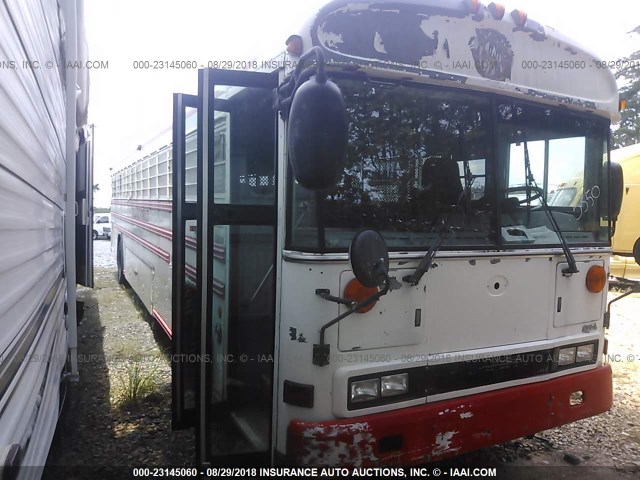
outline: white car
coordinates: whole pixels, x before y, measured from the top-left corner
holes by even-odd
[[[93,232],[93,238],[94,240],[100,237],[103,237],[109,239],[111,238],[111,217],[109,213],[99,214],[94,215]]]

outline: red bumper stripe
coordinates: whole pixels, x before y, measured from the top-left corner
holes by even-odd
[[[290,462],[298,464],[329,465],[371,465],[380,464],[413,465],[441,459],[532,434],[605,412],[612,406],[612,373],[609,364],[589,371],[572,374],[546,381],[514,387],[398,410],[348,419],[322,422],[304,422],[293,419],[288,428],[287,455]],[[571,407],[569,401],[570,395],[577,391],[583,391],[583,403]]]
[[[170,339],[171,337],[172,339],[172,330],[171,328],[166,321],[155,308],[152,308],[152,314],[154,317],[158,322]]]

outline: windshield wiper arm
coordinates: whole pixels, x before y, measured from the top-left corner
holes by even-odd
[[[544,191],[540,198],[543,209],[546,214],[560,241],[561,246],[568,264],[568,266],[562,269],[563,276],[570,276],[575,273],[579,272],[575,259],[558,224],[549,207],[546,200]],[[540,190],[530,169],[530,162],[527,142],[525,139],[524,142],[525,177],[526,178],[528,198],[529,198],[529,188],[531,184],[538,190]]]
[[[408,283],[412,286],[414,286],[418,284],[423,276],[431,267],[433,259],[443,242],[444,238],[443,230],[440,231],[438,241],[431,245],[426,255],[423,257],[415,271],[410,275],[404,276],[402,280]]]

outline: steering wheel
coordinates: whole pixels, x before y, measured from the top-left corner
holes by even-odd
[[[533,201],[542,198],[545,192],[539,187],[530,186],[529,189],[533,194],[528,200]],[[509,194],[515,192],[527,192],[527,186],[515,186],[513,187],[509,187],[505,189],[505,193]],[[524,199],[519,199],[518,202],[521,205],[527,202],[527,197]]]

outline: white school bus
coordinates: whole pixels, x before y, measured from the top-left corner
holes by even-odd
[[[173,339],[174,427],[196,426],[196,457],[200,464],[304,464],[327,465],[420,464],[527,435],[607,411],[612,403],[611,367],[604,362],[606,278],[611,253],[610,228],[618,213],[622,186],[609,160],[609,125],[619,114],[615,79],[591,53],[520,11],[474,1],[442,0],[354,2],[334,0],[315,13],[300,30],[285,33],[287,51],[274,63],[251,65],[259,71],[201,69],[197,95],[175,94],[173,140],[128,171],[135,178],[115,176],[113,239],[118,249],[119,273],[147,298],[143,300]],[[580,175],[587,207],[548,204],[551,190]]]

